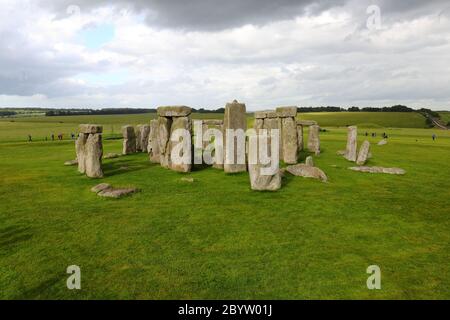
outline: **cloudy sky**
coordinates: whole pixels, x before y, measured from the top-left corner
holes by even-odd
[[[450,2],[446,0],[367,0],[189,0],[106,1],[98,0],[0,0],[0,107],[147,107],[177,104],[215,109],[234,99],[245,102],[250,111],[282,105],[315,106],[327,105],[344,106],[389,106],[397,103],[450,111]]]

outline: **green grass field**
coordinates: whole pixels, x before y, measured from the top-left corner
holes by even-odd
[[[439,115],[441,116],[441,120],[445,123],[448,124],[446,123],[450,123],[450,112],[440,112]]]
[[[146,154],[137,154],[104,161],[105,179],[91,180],[78,173],[75,167],[64,167],[63,162],[75,158],[74,141],[42,141],[44,135],[75,132],[78,123],[90,122],[103,124],[107,134],[118,133],[121,125],[148,122],[148,115],[33,118],[0,121],[0,298],[53,299],[384,299],[450,299],[450,132],[421,128],[425,124],[413,114],[383,119],[380,114],[371,114],[371,118],[345,113],[339,114],[304,114],[300,118],[316,120],[328,130],[321,134],[322,155],[315,157],[315,164],[328,174],[329,183],[289,176],[284,177],[282,189],[275,193],[251,192],[247,174],[227,175],[218,170],[197,168],[187,175],[195,179],[194,184],[180,181],[185,176],[149,163]],[[335,126],[364,123],[380,134],[385,131],[390,137],[387,146],[376,145],[380,138],[371,138],[373,157],[367,165],[405,168],[406,176],[373,175],[354,172],[347,169],[351,164],[335,153],[345,148],[346,130]],[[88,190],[102,181],[117,186],[134,186],[141,189],[140,193],[118,200],[100,198]],[[66,267],[74,264],[81,267],[82,291],[66,289]],[[379,264],[382,274],[382,290],[367,290],[366,267]],[[121,152],[121,140],[104,140],[104,152]],[[39,141],[25,142],[28,132]],[[437,141],[430,140],[433,132],[438,135]]]

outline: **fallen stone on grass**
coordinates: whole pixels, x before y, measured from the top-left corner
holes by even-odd
[[[360,166],[356,167],[349,167],[348,169],[355,171],[363,172],[368,173],[380,173],[396,175],[403,175],[407,172],[406,171],[400,168],[390,168],[378,167],[374,166],[374,167],[363,166]]]
[[[363,143],[358,154],[357,159],[356,161],[357,165],[361,166],[365,164],[369,156],[370,150],[370,142],[366,140]]]
[[[131,188],[117,189],[111,188],[100,192],[96,195],[103,197],[116,198],[120,198],[127,195],[137,192],[137,189],[135,188]]]
[[[181,181],[186,182],[192,183],[194,182],[194,178],[188,177],[184,177],[180,179]]]
[[[388,140],[384,139],[378,142],[379,147],[380,146],[388,144],[387,143],[387,141]]]
[[[78,160],[76,159],[74,160],[67,161],[63,164],[66,166],[71,166],[78,165]]]
[[[338,150],[336,154],[340,156],[344,156],[346,153],[346,151],[344,150],[339,150],[339,152]]]
[[[106,183],[103,183],[99,184],[91,188],[91,191],[95,193],[100,193],[98,192],[104,191],[108,189],[111,189],[111,185]]]
[[[102,158],[107,159],[111,159],[116,158],[121,156],[120,154],[116,153],[108,153]]]
[[[307,178],[311,178],[318,179],[326,183],[328,179],[325,173],[320,169],[316,167],[312,167],[304,164],[296,164],[298,165],[293,165],[286,167],[286,170],[290,173],[295,176],[299,176]]]

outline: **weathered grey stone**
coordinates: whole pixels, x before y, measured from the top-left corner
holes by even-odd
[[[204,136],[208,129],[215,129],[219,130],[222,134],[222,148],[224,145],[224,140],[223,142],[224,137],[223,126],[223,120],[207,119],[206,120],[202,120],[202,131]],[[224,156],[223,151],[222,149],[222,153],[218,152],[217,153],[215,149],[211,151],[211,155],[213,162],[212,167],[214,168],[223,170]],[[215,138],[217,137],[211,137],[210,141],[203,141],[203,150],[205,150],[210,143],[214,143]],[[221,155],[221,158],[216,158]]]
[[[355,171],[363,172],[368,173],[380,173],[396,175],[402,175],[406,174],[406,171],[400,168],[390,168],[378,167],[374,166],[374,167],[363,166],[359,166],[357,167],[349,167],[348,169]]]
[[[365,164],[369,156],[370,146],[370,142],[366,140],[367,141],[364,141],[360,148],[360,150],[356,161],[357,165],[361,166]]]
[[[311,178],[318,179],[326,183],[328,179],[325,173],[320,169],[316,167],[309,166],[305,164],[298,164],[296,165],[289,166],[285,169],[293,175],[307,178]]]
[[[287,164],[293,164],[297,163],[298,159],[298,146],[296,120],[292,117],[285,117],[281,119],[281,137],[282,149],[283,161]]]
[[[139,145],[140,147],[140,151],[144,152],[148,152],[148,144],[150,129],[150,125],[141,125],[139,128],[140,133],[139,136],[140,141]]]
[[[97,195],[103,197],[116,198],[120,198],[124,196],[129,195],[138,191],[137,190],[136,188],[128,188],[118,189],[110,188],[105,190],[98,192]]]
[[[123,150],[122,152],[124,155],[129,154],[136,153],[136,137],[134,127],[129,125],[127,125],[122,127],[123,141]]]
[[[157,108],[157,115],[161,117],[186,117],[190,115],[192,111],[193,110],[189,107],[185,106],[162,106]]]
[[[302,125],[297,122],[297,137],[298,147],[298,151],[303,151],[304,147],[303,129],[303,125]]]
[[[378,142],[379,147],[380,146],[385,145],[389,142],[385,139],[384,139]]]
[[[91,124],[83,124],[79,125],[79,131],[80,133],[91,134],[102,133],[102,131],[103,127],[101,125]]]
[[[170,167],[172,170],[180,172],[190,172],[192,167],[192,144],[190,140],[189,142],[190,149],[183,151],[189,153],[188,157],[190,158],[189,163],[177,164],[169,159]],[[175,130],[179,129],[183,129],[191,132],[191,119],[188,117],[174,117],[171,127],[171,137]],[[169,142],[170,149],[170,153],[177,142]],[[181,159],[185,154],[180,154]]]
[[[254,114],[255,119],[261,119],[272,118],[276,118],[278,117],[278,113],[274,110],[267,110],[263,111],[256,111]]]
[[[231,103],[227,103],[225,108],[224,119],[224,157],[226,158],[227,151],[230,150],[231,151],[232,146],[229,146],[227,142],[228,134],[227,130],[229,129],[236,130],[241,129],[245,132],[247,128],[246,107],[244,103],[239,103],[235,100]],[[236,141],[236,137],[233,142],[234,144],[234,153],[233,155],[234,159],[229,159],[228,163],[224,163],[224,171],[227,173],[232,173],[243,172],[247,170],[247,167],[245,163],[243,164],[238,163],[237,154],[238,147]]]
[[[170,137],[172,121],[172,117],[162,117],[162,116],[158,118],[158,139],[159,143],[160,161],[161,166],[166,168],[170,168]]]
[[[84,174],[85,172],[85,159],[86,155],[85,146],[89,134],[84,133],[80,133],[75,143],[76,152],[78,164],[78,170],[79,172]]]
[[[348,128],[348,132],[347,141],[346,152],[344,156],[347,160],[355,162],[357,159],[357,127],[355,126],[351,126],[349,127]]]
[[[194,183],[192,182],[194,182],[194,178],[190,177],[182,177],[180,180],[184,182]]]
[[[155,120],[151,120],[150,123],[150,130],[149,134],[147,150],[149,155],[149,158],[150,162],[155,163],[160,163],[159,139],[158,141],[159,134],[159,130],[158,121],[157,119]]]
[[[136,145],[136,152],[141,152],[143,151],[142,146],[142,136],[141,138],[142,129],[141,131],[142,125],[138,125],[135,127]]]
[[[102,138],[101,134],[90,134],[86,142],[85,147],[85,172],[88,177],[93,178],[103,178],[102,163],[102,155],[103,153]]]
[[[98,193],[105,190],[111,189],[111,185],[106,183],[103,183],[99,184],[91,188],[91,191],[95,193]]]
[[[314,167],[314,161],[312,156],[308,156],[305,161],[305,164],[308,166]]]
[[[289,117],[295,118],[297,115],[297,107],[293,106],[289,106],[291,107],[280,107],[276,108],[276,112],[278,116],[278,117],[282,118]]]
[[[76,159],[74,160],[67,161],[63,164],[66,166],[71,166],[78,165],[78,160]]]
[[[278,169],[277,174],[271,175],[262,175],[261,172],[262,165],[258,164],[249,164],[249,176],[252,190],[261,191],[275,191],[281,189],[281,175]]]
[[[309,127],[308,146],[308,150],[313,153],[317,155],[320,154],[320,139],[319,135],[320,127],[317,125],[313,125]]]

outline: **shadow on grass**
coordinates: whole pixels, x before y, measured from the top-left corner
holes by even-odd
[[[154,164],[147,162],[131,158],[118,158],[116,159],[111,159],[107,162],[102,164],[102,168],[105,176],[106,177],[114,176],[131,172],[133,172],[149,168]]]
[[[41,294],[49,291],[49,288],[64,280],[64,276],[62,275],[60,276],[55,276],[49,279],[42,282],[36,286],[27,290],[24,291],[19,295],[13,298],[13,300],[24,299],[33,299],[37,298]]]
[[[16,225],[17,226],[11,226],[1,229],[0,230],[0,248],[4,248],[10,246],[29,240],[33,237],[33,234],[29,231],[32,229],[28,227],[24,227]]]

